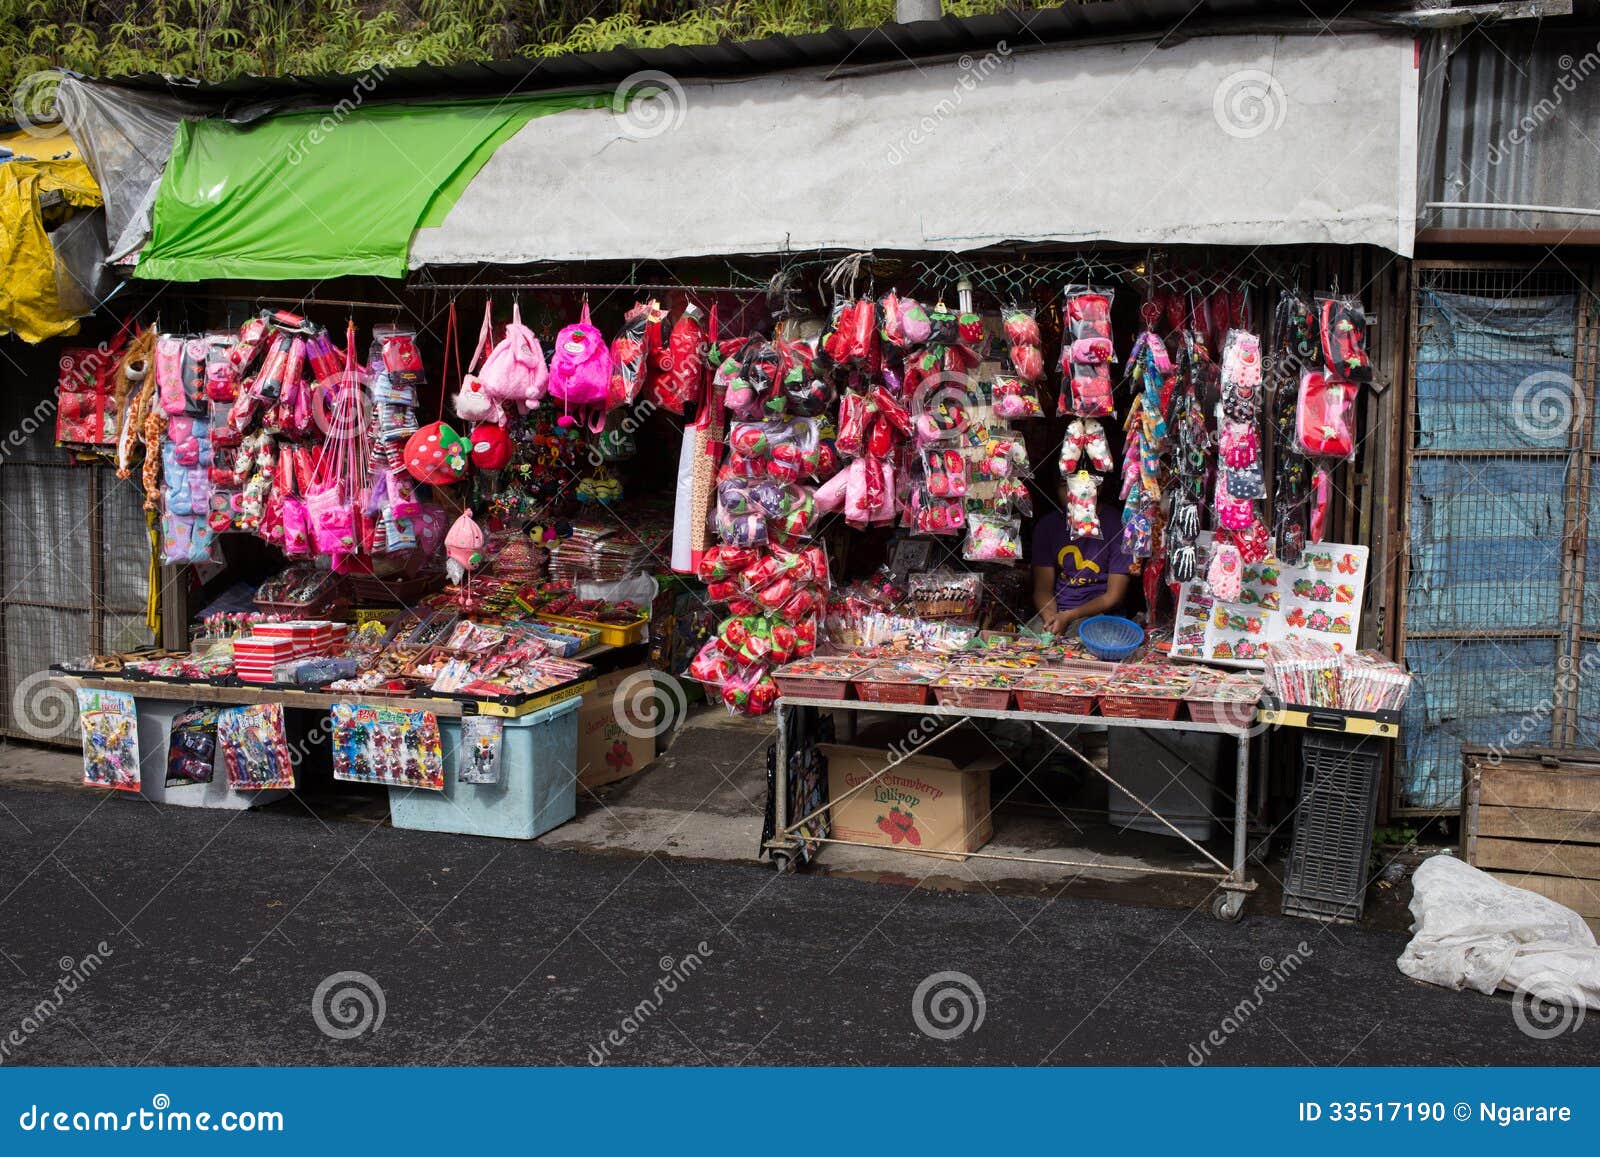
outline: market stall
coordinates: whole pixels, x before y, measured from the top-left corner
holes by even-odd
[[[1403,699],[1404,673],[1357,643],[1369,584],[1367,544],[1335,540],[1354,525],[1346,493],[1371,375],[1362,302],[1350,294],[1302,292],[1297,269],[1246,256],[1214,270],[1161,255],[1082,253],[1028,261],[820,255],[770,270],[727,262],[718,285],[418,279],[406,315],[444,317],[436,348],[423,325],[378,323],[362,359],[353,322],[340,343],[305,312],[252,309],[238,326],[187,334],[135,332],[105,386],[114,420],[101,434],[158,523],[161,562],[212,575],[187,650],[63,663],[85,705],[87,782],[137,788],[139,756],[126,745],[160,715],[171,759],[212,740],[233,793],[285,788],[283,711],[319,712],[331,729],[335,779],[446,795],[466,831],[490,831],[475,764],[499,769],[516,721],[584,702],[628,733],[621,675],[649,639],[657,678],[699,686],[713,705],[778,723],[766,850],[788,867],[831,845],[867,843],[913,854],[1007,858],[973,835],[994,809],[976,808],[958,849],[927,841],[910,811],[896,806],[865,842],[834,826],[838,812],[922,755],[944,759],[937,735],[891,746],[883,767],[831,789],[827,745],[856,716],[898,717],[944,732],[1011,720],[1107,787],[1109,800],[1191,846],[1210,867],[1185,873],[1219,884],[1218,914],[1235,917],[1247,893],[1248,827],[1275,823],[1250,775],[1261,702],[1303,647],[1349,687],[1379,676]],[[1086,752],[1081,735],[1101,728],[1115,736],[1185,732],[1230,744],[1227,849],[1173,815],[1138,769]],[[605,758],[622,775],[649,763],[618,737]],[[953,762],[952,793],[963,796],[990,772]],[[508,774],[541,763],[521,735]],[[1288,696],[1288,706],[1346,710],[1346,703]],[[247,584],[235,549],[257,547]],[[562,755],[572,780],[603,783]],[[187,696],[199,720],[170,713]]]
[[[449,399],[430,389],[415,326],[375,325],[367,358],[358,358],[353,320],[340,344],[304,313],[259,309],[235,329],[185,333],[137,330],[88,384],[64,364],[62,394],[93,388],[110,420],[57,432],[77,452],[115,457],[121,476],[144,491],[158,560],[189,574],[199,609],[180,629],[184,648],[63,658],[54,668],[76,696],[83,733],[86,783],[192,806],[245,807],[295,788],[309,749],[326,745],[334,780],[390,789],[396,824],[529,838],[573,816],[580,754],[576,713],[599,677],[643,663],[650,609],[608,587],[613,560],[649,556],[650,544],[581,517],[598,509],[600,494],[581,502],[569,466],[588,446],[550,411],[531,419],[546,383],[564,381],[562,360],[516,363],[537,342],[516,322],[492,341],[487,318],[470,368],[503,383],[518,374],[525,393],[462,438],[441,417]],[[453,331],[436,374],[462,381]],[[301,742],[308,721],[324,742]]]

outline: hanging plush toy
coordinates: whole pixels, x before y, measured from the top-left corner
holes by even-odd
[[[445,538],[447,576],[452,584],[459,586],[464,583],[472,571],[481,566],[484,560],[483,549],[487,539],[469,509],[463,512],[452,525]]]
[[[612,370],[612,355],[603,337],[590,321],[589,306],[585,300],[579,322],[566,327],[558,334],[549,368],[549,394],[563,404],[563,415],[556,421],[564,428],[574,425],[579,420],[571,415],[575,407],[592,432],[597,433],[602,429]]]

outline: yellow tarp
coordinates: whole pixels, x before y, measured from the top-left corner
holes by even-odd
[[[58,191],[66,204],[77,209],[91,209],[102,204],[100,192],[75,143],[63,128],[49,135],[26,132],[0,134],[0,144],[23,158],[0,162],[0,335],[11,331],[30,343],[78,332],[78,319],[64,312],[58,300],[54,252],[44,227],[40,201],[43,195]]]

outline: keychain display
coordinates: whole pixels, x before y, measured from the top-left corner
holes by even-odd
[[[126,693],[78,688],[76,693],[84,763],[83,781],[86,786],[138,792],[141,785],[140,756],[137,731],[137,716],[134,698]]]

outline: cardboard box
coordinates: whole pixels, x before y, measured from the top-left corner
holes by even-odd
[[[607,674],[598,679],[594,690],[585,694],[578,715],[577,758],[578,784],[581,789],[592,789],[633,775],[650,765],[656,756],[655,736],[651,734],[633,734],[623,726],[616,692],[629,676],[648,669],[642,665]],[[649,723],[639,718],[639,712],[652,701],[648,687],[637,680],[628,693],[634,711],[625,717],[634,721],[633,732],[643,732]]]
[[[957,859],[984,846],[993,836],[990,799],[990,772],[1002,762],[992,746],[978,736],[957,732],[902,760],[899,754],[918,745],[916,740],[895,739],[869,745],[866,733],[853,744],[822,744],[819,748],[828,763],[829,799],[839,801],[832,810],[833,838],[879,845],[951,853],[943,858]],[[895,766],[846,799],[844,794],[894,762]]]

